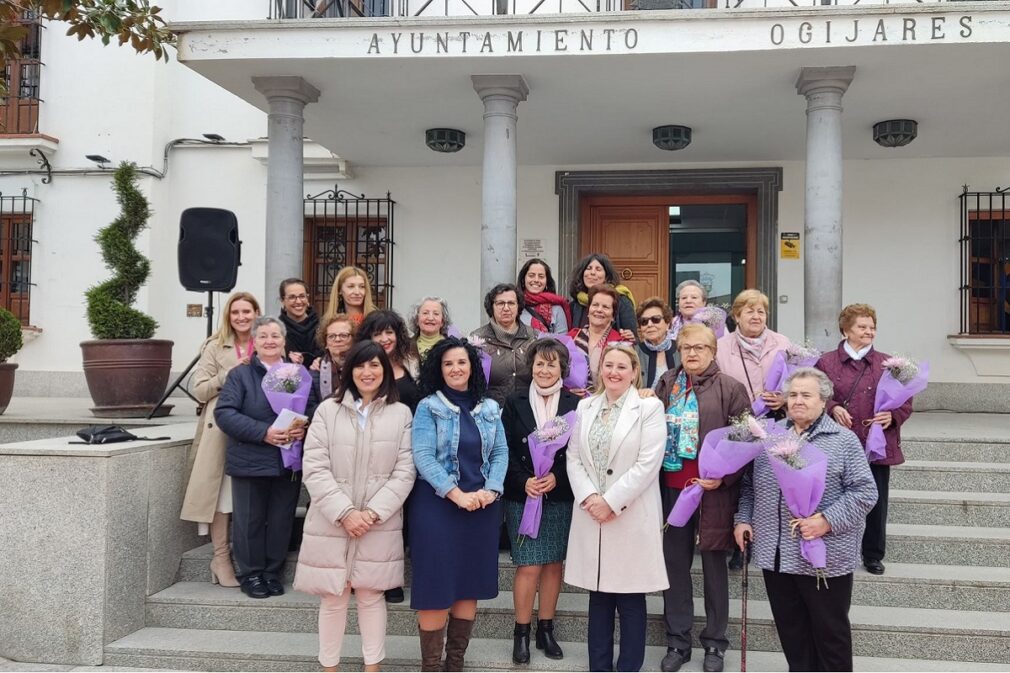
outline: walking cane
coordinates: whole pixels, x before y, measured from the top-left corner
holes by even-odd
[[[751,535],[745,531],[744,536],[745,548],[743,553],[742,584],[742,606],[741,629],[741,672],[745,673],[747,669],[746,657],[747,653],[747,616],[748,594],[748,573],[751,556]]]

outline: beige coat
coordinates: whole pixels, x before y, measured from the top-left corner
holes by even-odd
[[[234,344],[220,345],[213,337],[204,343],[199,360],[191,379],[191,392],[204,407],[199,419],[193,445],[195,450],[190,477],[180,516],[183,520],[205,523],[211,523],[217,507],[224,471],[227,437],[217,426],[213,417],[218,395],[230,370],[238,365],[238,357]]]
[[[303,462],[303,480],[311,496],[294,582],[295,590],[318,595],[340,595],[348,582],[354,587],[384,590],[402,586],[404,579],[404,560],[402,507],[412,488],[416,475],[411,449],[411,412],[400,402],[388,406],[382,398],[372,403],[364,429],[360,428],[352,395],[348,392],[342,400],[328,399],[319,405],[307,434]],[[378,515],[380,521],[359,538],[350,538],[339,521],[354,509],[370,509]]]
[[[590,494],[601,493],[589,445],[589,431],[603,404],[604,395],[597,395],[580,402],[577,411],[577,423],[567,451],[568,473],[575,499],[564,578],[567,583],[590,590],[617,593],[646,593],[669,588],[662,546],[663,520],[658,476],[665,449],[667,433],[663,405],[655,398],[641,398],[633,388],[629,393],[613,432],[608,465],[608,485],[602,495],[618,517],[608,523],[598,524],[579,506]]]

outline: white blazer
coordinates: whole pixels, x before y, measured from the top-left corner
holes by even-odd
[[[663,404],[656,398],[641,398],[633,388],[628,395],[612,434],[605,490],[600,488],[589,445],[589,430],[603,406],[604,395],[597,395],[578,403],[576,424],[567,453],[567,469],[575,499],[564,578],[567,583],[590,590],[617,593],[646,593],[669,588],[662,545],[663,522],[659,478],[667,437]],[[593,493],[601,494],[618,517],[608,523],[598,525],[580,504]]]

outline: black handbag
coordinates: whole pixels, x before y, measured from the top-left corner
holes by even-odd
[[[106,425],[108,426],[89,426],[80,430],[75,433],[83,442],[70,442],[68,443],[90,445],[116,443],[121,442],[139,440],[144,440],[153,441],[170,439],[170,437],[143,437],[135,435],[121,426]]]

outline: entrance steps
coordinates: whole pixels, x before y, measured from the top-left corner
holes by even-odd
[[[1007,670],[1010,666],[1010,415],[916,414],[905,428],[903,447],[909,462],[892,470],[890,518],[885,576],[872,576],[860,568],[855,574],[851,614],[856,670]],[[316,625],[318,598],[290,591],[285,596],[256,600],[209,583],[210,544],[187,552],[181,563],[176,584],[147,598],[145,628],[106,646],[106,665],[187,670],[318,670]],[[466,665],[472,670],[586,670],[587,593],[574,587],[562,587],[555,629],[567,652],[563,661],[550,661],[534,650],[530,665],[516,666],[511,663],[512,587],[515,569],[506,553],[499,563],[499,597],[481,602]],[[749,577],[748,666],[751,671],[786,671],[760,572],[752,569]],[[417,670],[419,658],[415,616],[409,608],[410,574],[408,566],[407,603],[389,606],[386,670]],[[648,656],[643,670],[656,670],[665,651],[661,595],[649,595]],[[739,670],[741,572],[730,571],[731,615],[726,670]],[[342,671],[361,667],[356,615],[351,609]],[[702,615],[700,559],[693,570],[697,632]],[[701,652],[697,648],[685,671],[701,670]],[[290,586],[296,555],[291,553],[284,580]]]

